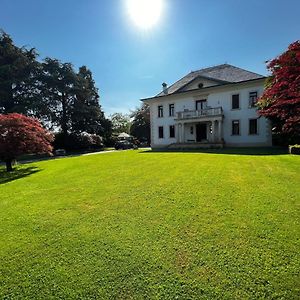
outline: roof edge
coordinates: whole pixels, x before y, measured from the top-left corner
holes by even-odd
[[[269,77],[267,76],[263,76],[260,78],[250,79],[248,80],[236,82],[230,82],[226,83],[226,82],[219,85],[217,85],[206,87],[200,89],[200,88],[184,91],[177,91],[171,94],[164,95],[151,97],[145,98],[141,98],[140,101],[144,101],[158,99],[170,96],[187,93],[191,92],[200,91],[211,89],[213,88],[224,87],[232,85],[236,85],[244,83],[257,81],[264,80],[265,80]]]

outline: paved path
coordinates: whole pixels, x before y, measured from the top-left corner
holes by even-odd
[[[87,153],[80,154],[76,154],[61,156],[56,156],[40,158],[33,159],[27,160],[22,160],[16,162],[19,164],[25,164],[30,163],[47,160],[61,159],[75,157],[80,156],[84,156],[97,154],[101,154],[115,152],[118,150],[108,150],[106,151],[102,151]]]

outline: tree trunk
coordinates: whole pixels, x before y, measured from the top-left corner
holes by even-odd
[[[12,164],[12,160],[10,159],[11,160],[7,160],[5,161],[6,165],[6,169],[8,173],[9,172],[13,171]]]

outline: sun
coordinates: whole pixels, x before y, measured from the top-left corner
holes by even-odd
[[[162,13],[163,7],[163,0],[126,0],[126,4],[128,13],[130,17],[135,24],[142,29],[148,29],[152,27],[158,23]]]

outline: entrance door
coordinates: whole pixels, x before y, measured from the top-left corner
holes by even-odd
[[[206,140],[207,138],[207,124],[203,123],[201,123],[196,125],[196,140],[197,142],[201,142],[202,140]]]

